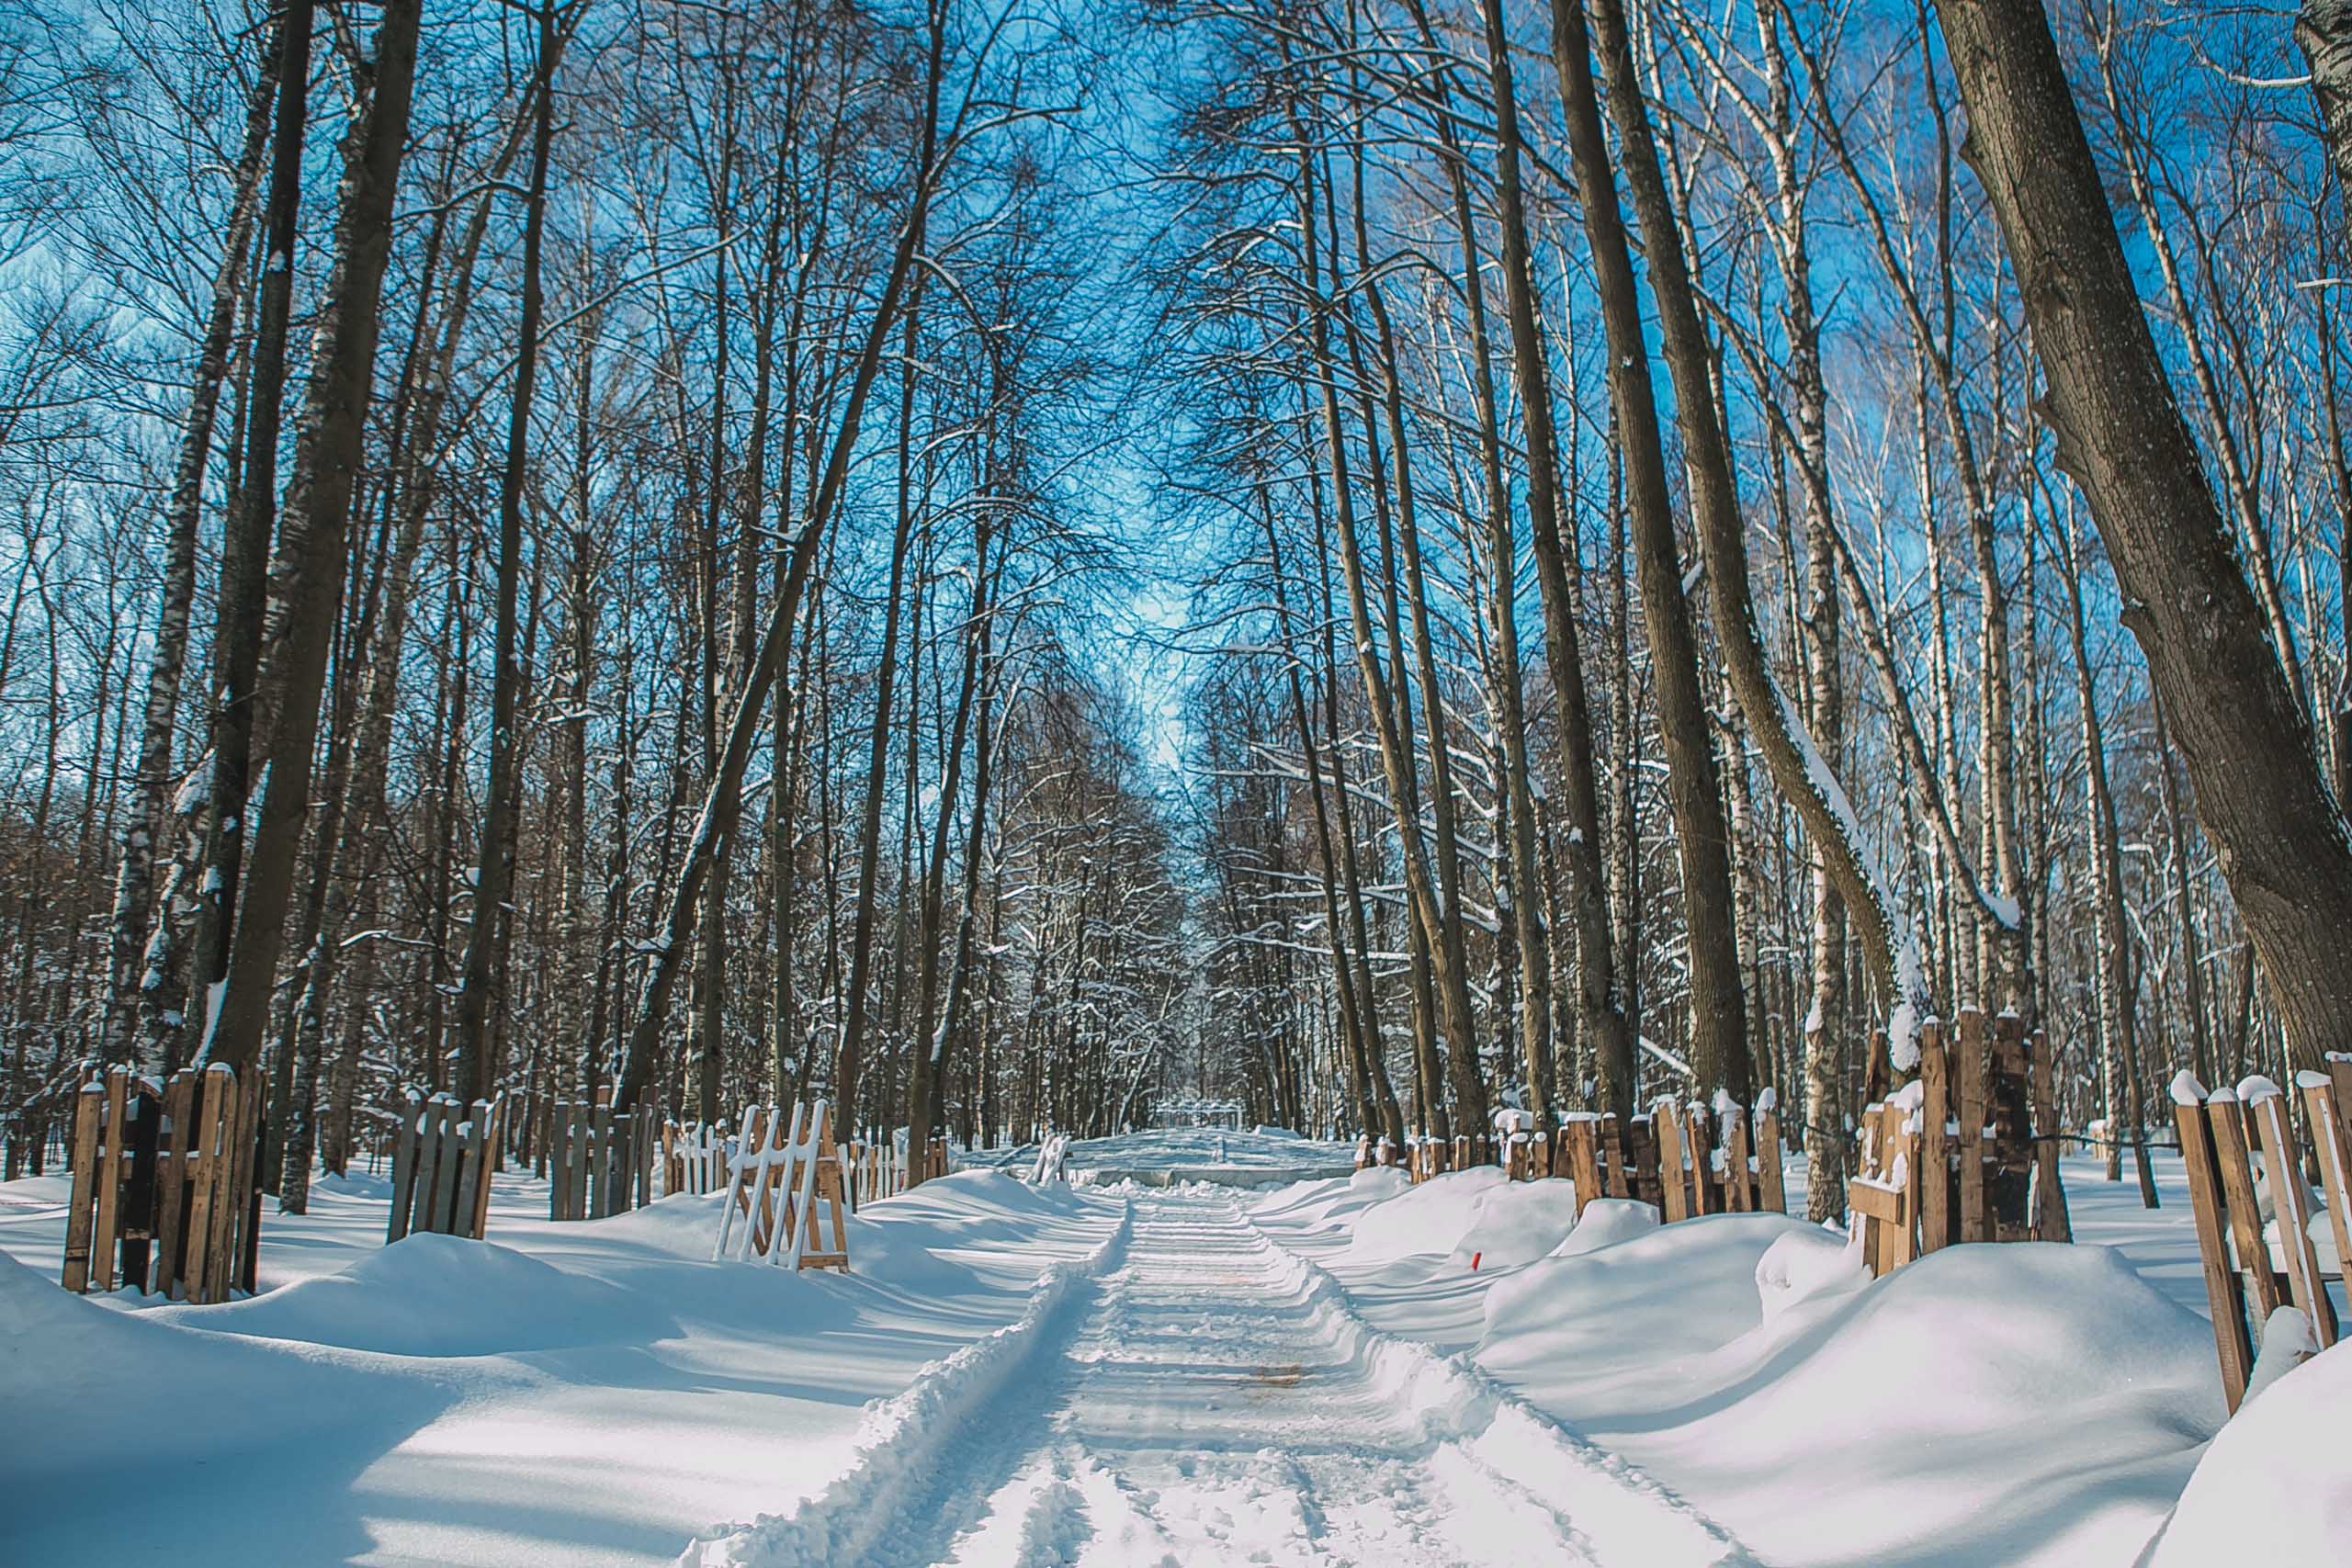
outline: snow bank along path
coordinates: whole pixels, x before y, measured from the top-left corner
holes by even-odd
[[[1567,1563],[1656,1568],[1747,1563],[1750,1559],[1715,1528],[1631,1468],[1574,1438],[1465,1363],[1369,1328],[1322,1270],[1273,1244],[1225,1199],[1195,1194],[1136,1200],[1127,1225],[1088,1261],[1048,1270],[1018,1323],[928,1369],[905,1393],[872,1410],[849,1472],[791,1515],[724,1529],[695,1542],[681,1561],[696,1568],[799,1568],[935,1564],[1148,1568],[1232,1561],[1277,1565]]]

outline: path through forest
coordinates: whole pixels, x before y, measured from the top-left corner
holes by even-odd
[[[830,1520],[821,1529],[751,1530],[708,1560],[738,1563],[935,1564],[1157,1568],[1191,1563],[1348,1564],[1699,1563],[1747,1561],[1720,1533],[1644,1478],[1558,1429],[1457,1365],[1366,1328],[1327,1279],[1263,1236],[1227,1199],[1187,1195],[1136,1200],[1125,1237],[1041,1327],[1034,1357],[926,1442],[927,1461],[909,1478],[854,1469],[801,1511],[795,1523]],[[882,1461],[896,1472],[907,1456],[891,1450]]]

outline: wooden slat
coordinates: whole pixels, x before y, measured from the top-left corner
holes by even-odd
[[[612,1110],[609,1102],[600,1102],[592,1111],[587,1166],[586,1217],[592,1220],[604,1218],[610,1212]]]
[[[471,1223],[478,1197],[485,1195],[490,1162],[481,1156],[485,1151],[495,1151],[497,1145],[491,1127],[492,1101],[474,1100],[468,1122],[469,1136],[465,1142],[465,1155],[456,1185],[449,1234],[471,1237],[476,1235]]]
[[[1951,1141],[1948,1126],[1951,1106],[1950,1055],[1940,1021],[1931,1020],[1921,1025],[1920,1055],[1921,1110],[1920,1113],[1919,1158],[1921,1168],[1919,1224],[1921,1251],[1936,1251],[1950,1243],[1951,1222]]]
[[[1579,1217],[1589,1203],[1603,1194],[1599,1145],[1600,1123],[1588,1116],[1570,1120],[1562,1130],[1561,1148],[1575,1191],[1576,1209]]]
[[[1613,1112],[1602,1115],[1599,1124],[1606,1195],[1614,1198],[1625,1198],[1633,1196],[1627,1150],[1619,1119]]]
[[[2221,1175],[2221,1186],[2240,1270],[2248,1280],[2256,1325],[2263,1324],[2282,1303],[2265,1242],[2248,1156],[2247,1125],[2242,1104],[2233,1100],[2208,1101],[2208,1121]]]
[[[1774,1213],[1787,1213],[1781,1155],[1781,1137],[1776,1109],[1767,1109],[1758,1112],[1756,1121],[1755,1142],[1758,1209]]]
[[[2208,1108],[2202,1104],[2177,1102],[2175,1107],[2226,1402],[2233,1414],[2243,1400],[2254,1356],[2246,1329],[2243,1283],[2230,1261],[2226,1201],[2222,1190],[2220,1164],[2210,1132]]]
[[[2289,1101],[2283,1093],[2267,1094],[2251,1109],[2262,1126],[2263,1154],[2281,1254],[2293,1303],[2304,1313],[2315,1344],[2323,1350],[2335,1344],[2337,1325],[2332,1303],[2320,1277],[2316,1255],[2308,1235],[2312,1214],[2289,1116]]]
[[[2347,1134],[2341,1100],[2332,1081],[2321,1074],[2298,1074],[2318,1162],[2323,1189],[2335,1242],[2339,1275],[2352,1269],[2352,1134]]]
[[[1724,1178],[1723,1189],[1726,1211],[1736,1213],[1750,1212],[1757,1206],[1753,1180],[1749,1168],[1747,1119],[1743,1112],[1736,1110],[1725,1115],[1723,1134]]]
[[[550,1220],[557,1222],[570,1221],[575,1217],[571,1211],[569,1173],[571,1149],[570,1128],[573,1108],[570,1100],[558,1100],[554,1106],[550,1123],[548,1176],[550,1190]]]
[[[1664,1220],[1670,1223],[1690,1216],[1689,1193],[1683,1172],[1682,1130],[1673,1103],[1662,1100],[1653,1108],[1652,1127],[1657,1151],[1662,1199],[1661,1209]]]
[[[266,1077],[257,1063],[242,1069],[236,1128],[237,1159],[231,1168],[232,1190],[224,1239],[227,1247],[218,1300],[227,1301],[231,1288],[253,1289],[256,1266],[261,1184],[258,1172],[265,1112]]]
[[[436,1148],[426,1221],[422,1228],[441,1234],[457,1234],[456,1200],[458,1183],[469,1145],[469,1134],[478,1140],[480,1131],[461,1120],[458,1103],[452,1098],[441,1098],[436,1127]]]
[[[1962,1010],[1958,1019],[1957,1051],[1951,1075],[1960,1126],[1958,1144],[1959,1162],[1960,1241],[1973,1242],[1992,1239],[1987,1204],[1983,1131],[1988,1110],[1985,1081],[1987,1041],[1984,1017],[1979,1010],[1970,1008]]]
[[[193,1155],[196,1080],[192,1070],[183,1069],[172,1075],[165,1088],[163,1107],[165,1127],[159,1142],[156,1236],[157,1264],[151,1277],[151,1288],[175,1300],[183,1294],[188,1169]]]
[[[74,1129],[70,1165],[71,1182],[68,1222],[62,1278],[62,1288],[79,1293],[88,1290],[91,1269],[92,1233],[97,1203],[96,1190],[101,1179],[97,1156],[107,1097],[103,1082],[85,1083],[75,1096]]]
[[[486,1177],[479,1183],[469,1220],[469,1236],[480,1240],[486,1235],[487,1209],[492,1190],[492,1182]],[[487,1135],[492,1145],[495,1145],[503,1113],[503,1101],[492,1105],[489,1111],[491,1125]]]
[[[224,1199],[223,1168],[230,1152],[224,1146],[223,1125],[229,1120],[234,1077],[224,1065],[202,1072],[194,1134],[195,1157],[189,1177],[193,1189],[186,1241],[187,1265],[183,1275],[184,1299],[196,1303],[210,1300],[216,1210]]]
[[[130,1077],[129,1068],[118,1065],[106,1072],[103,1130],[94,1175],[96,1212],[90,1244],[91,1278],[98,1290],[111,1292],[116,1288],[121,1186],[127,1173],[124,1154],[125,1119]]]
[[[404,1238],[411,1227],[411,1211],[419,1151],[419,1122],[423,1113],[423,1098],[415,1089],[403,1090],[400,1122],[395,1134],[392,1156],[392,1182],[387,1236],[387,1244]]]
[[[1694,1103],[1686,1107],[1684,1114],[1684,1138],[1690,1168],[1690,1213],[1695,1216],[1720,1211],[1721,1204],[1712,1181],[1712,1156],[1713,1149],[1713,1114],[1706,1107]]]
[[[442,1217],[447,1206],[437,1199],[444,1170],[453,1160],[456,1153],[450,1134],[456,1122],[454,1096],[440,1092],[428,1100],[420,1131],[420,1155],[415,1194],[413,1202],[412,1230],[436,1233],[443,1228]]]

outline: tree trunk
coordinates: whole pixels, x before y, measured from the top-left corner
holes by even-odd
[[[2085,491],[2123,592],[2122,621],[2139,641],[2188,770],[2199,816],[2222,863],[2301,1067],[2352,1036],[2352,973],[2341,961],[2352,927],[2352,841],[2323,782],[2308,724],[2281,671],[2153,341],[2046,19],[2037,0],[1952,0],[1938,13],[1972,123],[1965,152],[1985,186],[1998,218],[2049,389],[2041,412],[2055,434],[2056,464]]]
[[[2292,34],[2310,65],[2313,95],[2319,107],[2322,127],[2342,200],[2352,206],[2352,0],[2303,0]]]
[[[238,1066],[255,1059],[266,1024],[301,831],[307,815],[321,696],[346,563],[345,536],[369,396],[379,317],[380,287],[391,236],[391,211],[409,120],[421,0],[386,0],[368,71],[372,80],[367,108],[353,129],[346,163],[335,260],[323,298],[318,339],[288,501],[289,525],[280,595],[282,630],[271,649],[265,680],[271,713],[268,783],[261,801],[224,994],[208,1033],[206,1059]]]
[[[186,659],[205,483],[220,389],[227,375],[243,283],[248,268],[261,175],[286,44],[285,21],[271,36],[248,105],[245,140],[236,170],[233,201],[198,357],[166,511],[163,597],[146,694],[135,783],[135,798],[123,838],[110,933],[112,974],[103,1055],[110,1062],[130,1062],[138,1056],[138,1024],[153,894],[155,846],[163,832],[173,784],[172,742]]]
[[[553,120],[552,79],[559,51],[551,0],[542,0],[537,17],[536,115],[525,210],[522,291],[515,377],[510,398],[508,437],[500,496],[491,741],[472,912],[449,1044],[458,1098],[468,1105],[489,1093],[486,1045],[490,1000],[499,981],[493,972],[498,938],[513,882],[520,748],[518,705],[522,676],[517,659],[518,598],[523,550],[522,511],[542,317],[541,254],[545,202]]]
[[[199,1050],[209,1050],[229,975],[244,863],[259,671],[266,624],[268,562],[277,502],[277,463],[306,119],[312,0],[288,0],[281,33],[277,118],[251,366],[243,481],[224,530],[212,666],[208,832],[193,945],[193,985],[201,1009]]]
[[[1668,474],[1631,252],[1619,209],[1583,29],[1572,0],[1560,0],[1555,18],[1566,17],[1555,44],[1585,224],[1590,245],[1609,349],[1609,383],[1625,469],[1632,539],[1652,664],[1680,869],[1690,977],[1691,1063],[1701,1091],[1724,1090],[1743,1105],[1752,1100],[1753,1085],[1733,914],[1727,828],[1694,637],[1682,587]],[[1676,390],[1688,429],[1693,400],[1713,407],[1708,381],[1678,375]],[[1651,222],[1654,291],[1665,292],[1657,278],[1658,223]]]
[[[1889,880],[1873,863],[1845,792],[1774,681],[1755,620],[1748,582],[1745,535],[1728,445],[1711,389],[1711,355],[1698,316],[1696,298],[1636,77],[1620,0],[1592,0],[1592,19],[1602,83],[1621,137],[1622,159],[1642,233],[1683,437],[1695,529],[1700,540],[1717,637],[1739,705],[1777,788],[1797,811],[1809,837],[1833,871],[1873,974],[1894,1011],[1893,1041],[1896,1065],[1906,1069],[1916,1058],[1916,1024],[1929,1010],[1925,982],[1912,938],[1897,925]],[[1584,19],[1575,0],[1554,0],[1555,50],[1564,84],[1586,69]]]

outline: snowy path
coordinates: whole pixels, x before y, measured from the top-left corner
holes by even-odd
[[[927,1450],[914,1466],[899,1445],[854,1469],[791,1521],[774,1520],[707,1546],[704,1562],[745,1564],[955,1564],[961,1568],[1134,1568],[1238,1562],[1277,1565],[1693,1563],[1745,1561],[1718,1533],[1649,1483],[1554,1429],[1527,1432],[1525,1412],[1499,1404],[1436,1357],[1364,1331],[1328,1286],[1219,1200],[1137,1201],[1125,1247],[1041,1315],[1024,1361],[948,1425],[909,1435]],[[1598,1499],[1610,1538],[1634,1549],[1603,1556],[1577,1505]]]

